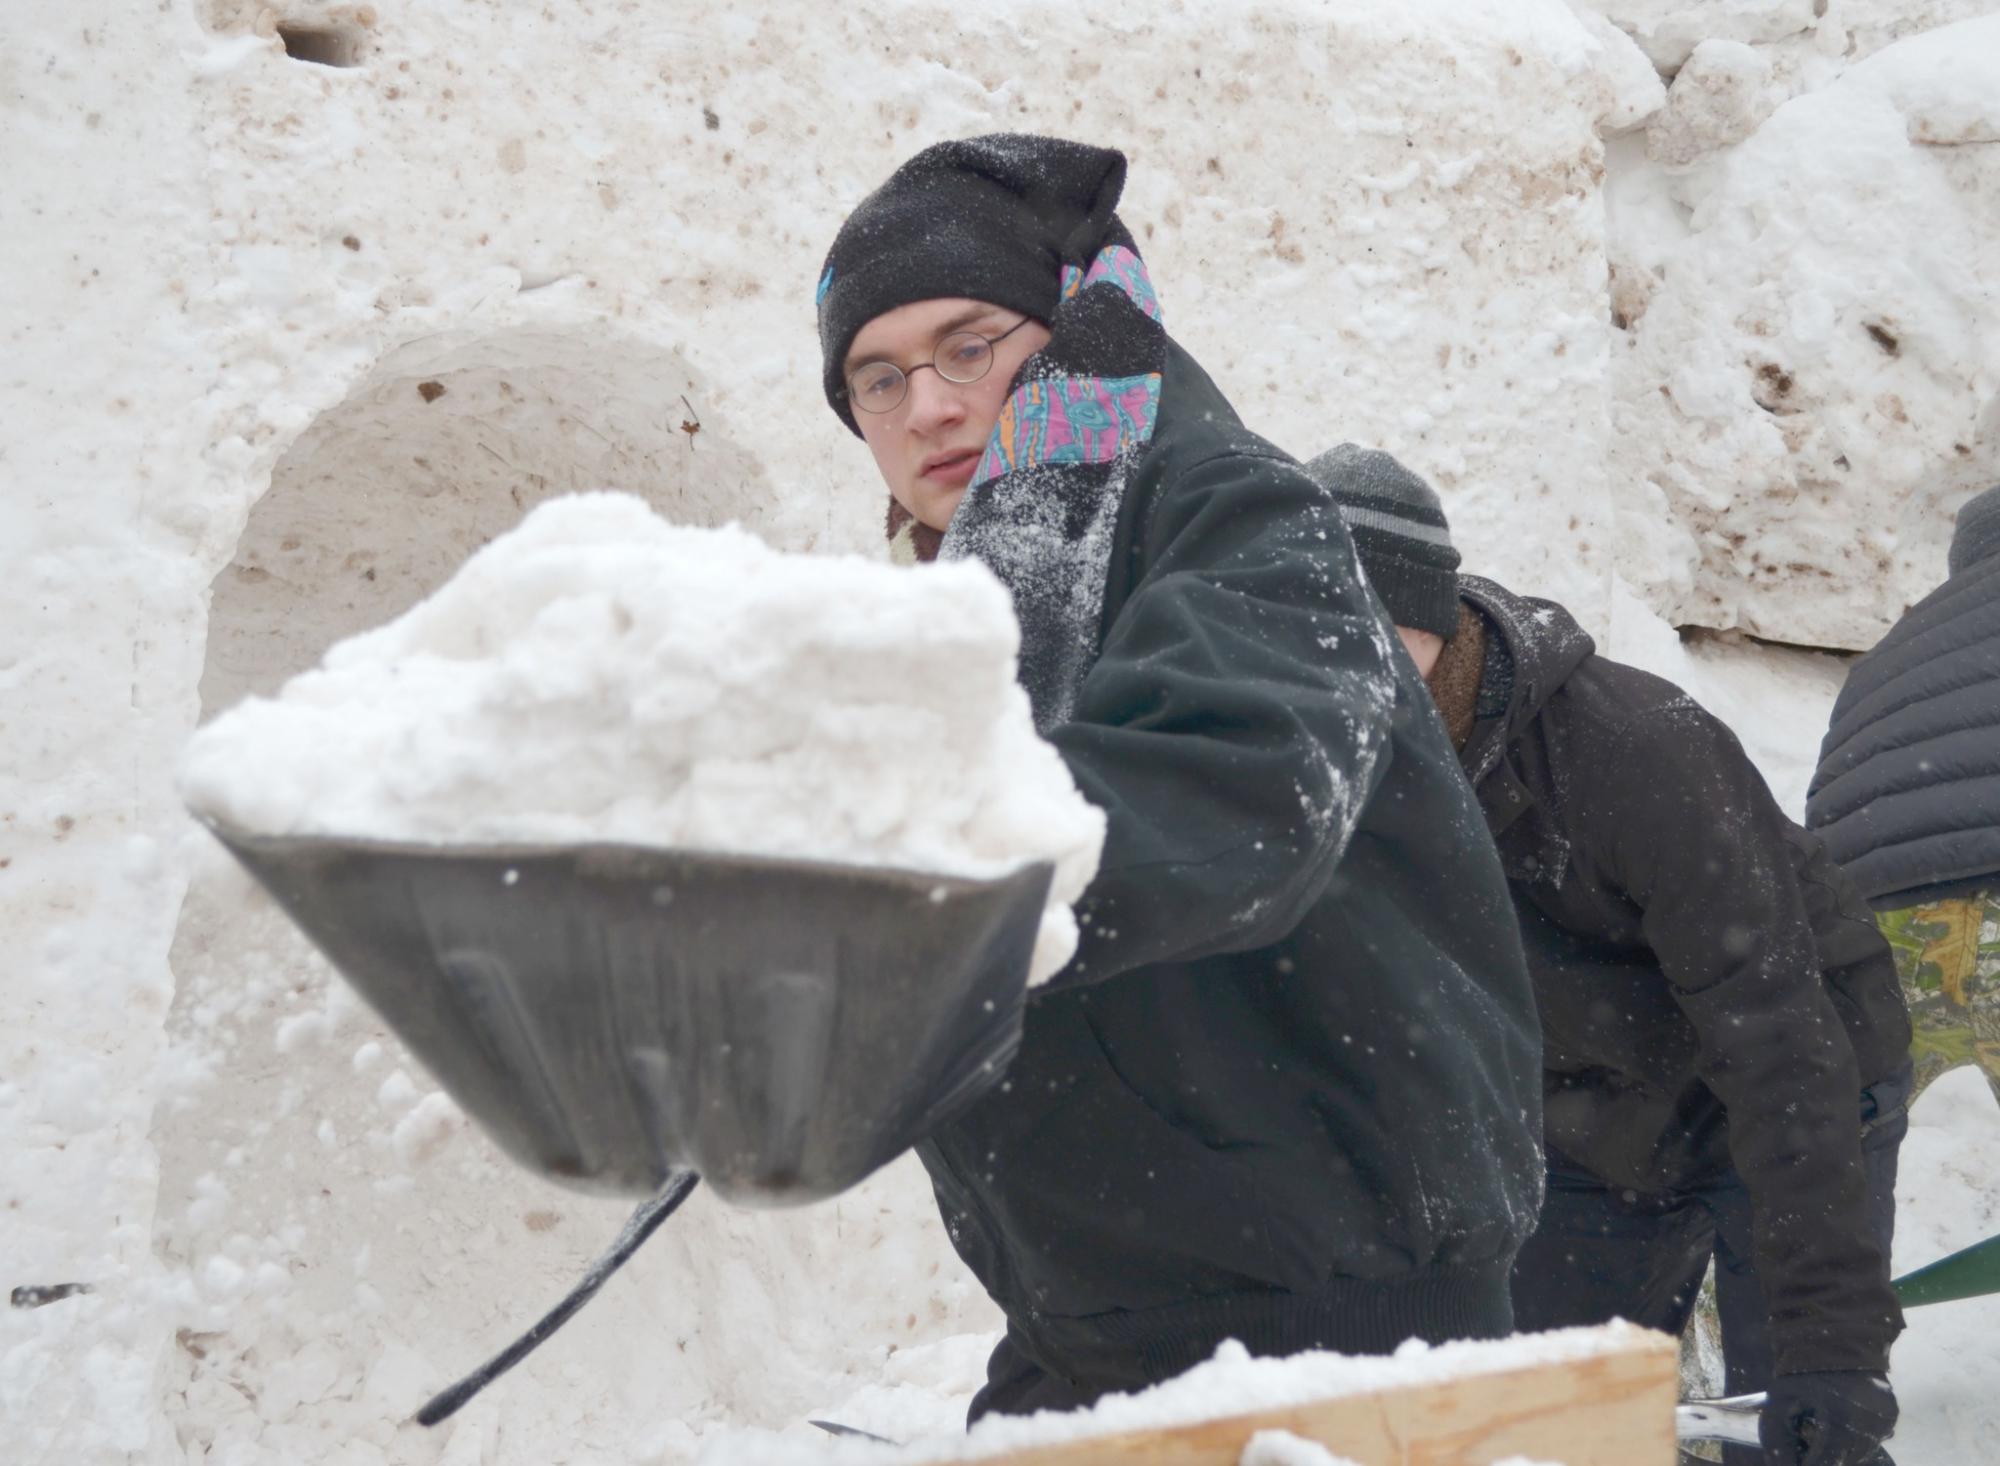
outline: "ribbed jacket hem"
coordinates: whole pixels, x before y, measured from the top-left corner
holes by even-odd
[[[1508,1266],[1497,1262],[1477,1267],[1440,1267],[1383,1281],[1339,1277],[1308,1293],[1273,1291],[1214,1296],[1162,1308],[1067,1318],[1041,1317],[1013,1322],[1044,1368],[1079,1386],[1101,1390],[1130,1388],[1170,1378],[1211,1357],[1221,1342],[1234,1338],[1258,1357],[1280,1357],[1310,1350],[1387,1355],[1412,1336],[1431,1342],[1504,1337],[1513,1330]]]

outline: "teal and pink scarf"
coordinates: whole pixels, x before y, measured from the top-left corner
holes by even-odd
[[[1131,238],[1113,215],[1104,243],[1085,265],[1065,265],[1049,343],[1024,364],[959,508],[944,535],[908,525],[918,558],[978,559],[1010,588],[1021,629],[1020,677],[1044,732],[1069,717],[1085,674],[1101,649],[1102,612],[1113,544],[1130,475],[1156,430],[1167,347],[1159,302]],[[891,535],[906,528],[900,507],[891,505]]]

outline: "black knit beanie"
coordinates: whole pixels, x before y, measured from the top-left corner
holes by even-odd
[[[1948,573],[1954,577],[2000,551],[2000,485],[1996,485],[1969,499],[1958,511],[1953,537],[1948,554]]]
[[[1063,264],[1084,265],[1106,242],[1131,242],[1113,213],[1123,185],[1127,160],[1118,152],[1054,138],[1017,134],[998,134],[934,145],[913,156],[856,208],[841,228],[822,268],[816,297],[828,403],[852,432],[860,433],[848,402],[842,366],[855,338],[870,320],[902,305],[942,297],[969,297],[1049,322],[1059,302]]]
[[[1452,543],[1440,496],[1422,479],[1384,452],[1346,443],[1324,452],[1306,465],[1307,473],[1333,496],[1350,531],[1371,586],[1396,625],[1431,632],[1449,641],[1457,629],[1459,618],[1457,571],[1462,559]]]

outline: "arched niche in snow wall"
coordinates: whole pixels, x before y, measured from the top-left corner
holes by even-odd
[[[634,1434],[669,1419],[805,1410],[824,1364],[764,1360],[780,1318],[756,1311],[805,1291],[818,1269],[811,1219],[735,1217],[699,1197],[563,1338],[508,1378],[508,1387],[429,1437],[407,1422],[420,1399],[487,1355],[563,1293],[622,1221],[626,1206],[568,1195],[512,1166],[444,1101],[427,1075],[218,849],[207,848],[190,881],[170,955],[176,988],[166,1028],[174,1060],[151,1132],[160,1170],[154,1252],[183,1278],[155,1396],[185,1452],[249,1461],[339,1460],[404,1463],[483,1455],[451,1440],[504,1428],[527,1459],[553,1459],[601,1420]],[[754,461],[709,421],[689,435],[704,406],[702,384],[676,352],[592,324],[436,335],[389,352],[345,398],[315,418],[279,458],[214,589],[201,696],[204,717],[313,665],[332,642],[395,616],[446,580],[464,558],[551,495],[602,488],[632,491],[675,522],[773,528],[780,513]],[[870,1210],[907,1216],[922,1205],[920,1172],[872,1182]],[[942,1235],[901,1267],[889,1293],[919,1298],[946,1255]],[[797,1307],[828,1318],[860,1311],[880,1277]],[[971,1293],[944,1325],[984,1327],[983,1300]],[[757,1380],[757,1398],[733,1394],[737,1380]]]
[[[347,398],[314,420],[274,467],[269,489],[254,505],[232,561],[213,582],[207,656],[200,691],[204,719],[250,693],[268,694],[347,635],[390,620],[442,584],[465,558],[548,497],[600,488],[632,491],[675,522],[713,526],[735,519],[754,529],[774,507],[755,462],[700,418],[701,387],[677,352],[590,326],[441,334],[392,351]]]

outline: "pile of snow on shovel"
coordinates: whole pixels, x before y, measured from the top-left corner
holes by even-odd
[[[1037,735],[1014,669],[1019,636],[1006,590],[981,566],[964,562],[904,569],[859,558],[781,554],[740,529],[673,526],[632,495],[595,493],[552,500],[469,558],[449,582],[396,620],[331,647],[319,667],[291,679],[275,698],[248,698],[197,733],[185,754],[181,790],[191,806],[244,831],[454,844],[624,843],[881,865],[970,877],[996,876],[1038,859],[1056,866],[1031,975],[1041,981],[1066,963],[1077,941],[1071,908],[1096,872],[1104,816],[1079,795],[1058,753]]]

